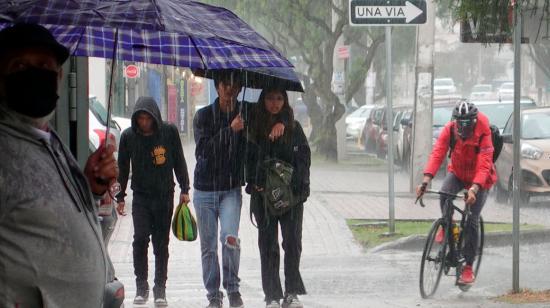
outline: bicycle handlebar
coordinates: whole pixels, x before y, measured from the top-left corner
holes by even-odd
[[[427,193],[433,194],[437,194],[448,198],[449,199],[453,200],[457,199],[464,198],[466,197],[466,193],[462,194],[453,194],[446,192],[436,190],[424,189],[424,190],[423,194],[416,198],[415,204],[419,202],[422,207],[425,207],[425,204],[423,202],[423,195]]]

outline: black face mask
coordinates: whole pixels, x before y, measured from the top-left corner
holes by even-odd
[[[477,121],[476,119],[457,119],[456,121],[458,133],[461,138],[463,139],[467,139],[471,137],[474,133],[475,126]]]
[[[57,91],[58,74],[50,70],[38,68],[31,68],[9,74],[5,78],[6,103],[9,108],[21,114],[34,118],[40,118],[46,116],[55,110],[58,98]]]

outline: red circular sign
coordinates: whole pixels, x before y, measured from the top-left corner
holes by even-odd
[[[135,65],[127,65],[125,69],[125,74],[127,78],[134,78],[138,77],[139,73],[139,67],[138,67]]]

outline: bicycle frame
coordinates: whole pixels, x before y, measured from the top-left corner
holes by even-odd
[[[439,276],[443,273],[447,276],[455,276],[455,283],[461,290],[466,291],[470,288],[470,285],[464,285],[458,283],[465,260],[463,253],[466,236],[466,228],[471,215],[470,206],[466,205],[464,210],[454,205],[453,200],[465,198],[465,195],[459,194],[452,194],[444,192],[430,190],[426,190],[425,193],[431,193],[441,195],[444,199],[443,216],[435,221],[429,234],[424,250],[421,268],[421,293],[424,298],[431,296],[435,291],[439,282],[439,278],[437,278],[433,289],[426,291],[422,277],[424,276],[422,272],[425,266],[425,262],[440,262],[441,268]],[[443,229],[445,236],[438,253],[434,255],[430,253],[432,245],[433,237],[437,229],[433,229],[438,225]],[[480,215],[478,223],[478,243],[476,253],[478,256],[475,266],[475,274],[478,271],[481,258],[483,243],[483,221]],[[459,238],[455,240],[453,232],[453,216],[455,210],[461,215]],[[424,208],[422,196],[417,199]],[[449,271],[454,267],[456,272],[449,275]]]

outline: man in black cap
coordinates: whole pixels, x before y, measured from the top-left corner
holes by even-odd
[[[114,147],[102,147],[90,156],[83,171],[48,123],[54,112],[58,100],[57,89],[61,74],[61,66],[69,56],[68,50],[57,42],[46,28],[32,24],[17,24],[0,31],[0,171],[0,307],[102,307],[106,282],[112,280],[113,270],[102,240],[101,230],[97,218],[97,208],[93,198],[105,194],[118,175],[118,170],[113,155]]]

